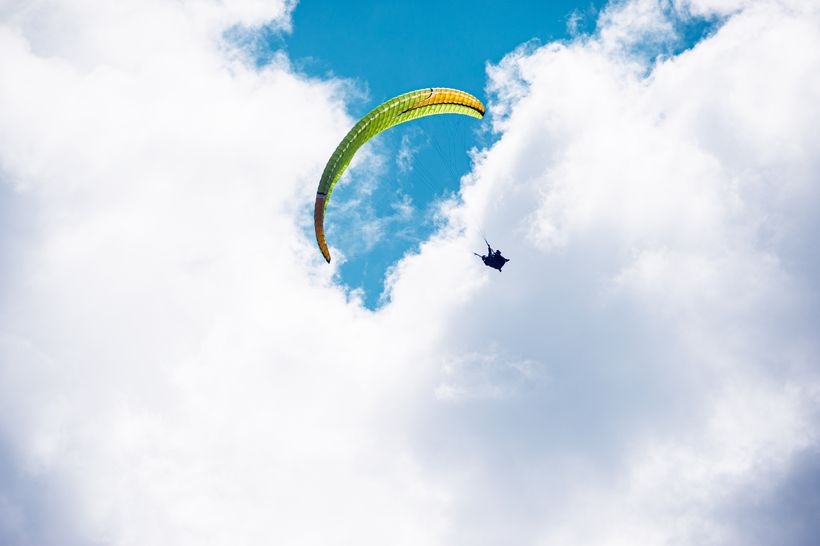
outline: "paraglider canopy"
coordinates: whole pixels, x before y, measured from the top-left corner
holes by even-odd
[[[338,146],[327,163],[318,186],[314,208],[314,224],[317,244],[325,260],[329,263],[331,259],[324,232],[324,220],[326,210],[333,188],[350,163],[357,150],[373,137],[392,127],[415,119],[442,114],[455,114],[480,119],[485,115],[485,107],[477,98],[463,91],[446,88],[425,88],[400,95],[378,106],[366,115],[351,129]]]

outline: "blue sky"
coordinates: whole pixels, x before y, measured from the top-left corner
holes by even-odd
[[[575,33],[593,30],[599,1],[514,2],[499,10],[498,2],[393,2],[389,3],[355,2],[338,3],[325,0],[298,4],[294,12],[292,33],[270,35],[270,51],[284,50],[299,69],[312,76],[333,76],[353,80],[366,95],[351,105],[351,115],[361,116],[381,102],[406,91],[431,86],[452,87],[468,91],[486,102],[486,67],[526,42],[560,40],[570,37],[570,18]],[[350,287],[364,289],[364,300],[369,307],[377,307],[387,268],[429,236],[436,226],[432,216],[434,199],[457,193],[460,177],[470,171],[469,148],[487,146],[493,139],[486,122],[482,126],[471,119],[426,119],[379,136],[378,150],[388,159],[376,175],[378,188],[366,196],[358,196],[362,204],[346,215],[338,209],[357,196],[355,184],[340,187],[334,194],[328,217],[328,238],[350,256],[340,269],[341,281]],[[409,196],[414,210],[413,215],[386,224],[383,235],[370,249],[357,245],[363,222],[396,216],[395,204]],[[404,136],[414,148],[411,172],[402,172],[395,161]],[[504,233],[486,234],[503,249]],[[483,250],[483,241],[476,240],[475,251]]]
[[[514,2],[499,10],[496,2],[402,2],[375,5],[369,2],[347,2],[343,4],[325,0],[298,4],[293,14],[293,32],[269,32],[266,50],[259,51],[260,59],[283,50],[298,69],[313,77],[336,77],[351,80],[363,94],[349,106],[355,119],[389,98],[410,90],[430,86],[453,87],[471,92],[486,102],[487,68],[521,45],[568,40],[594,31],[601,1]],[[340,280],[351,289],[361,289],[364,303],[372,309],[385,302],[380,300],[387,271],[405,252],[412,251],[438,227],[435,217],[437,200],[457,195],[461,177],[471,170],[469,150],[487,148],[495,137],[486,120],[482,125],[470,119],[443,117],[403,126],[379,136],[371,145],[385,160],[378,165],[368,165],[363,172],[345,174],[352,183],[338,187],[327,219],[328,239],[348,255],[340,270]],[[715,26],[715,19],[692,18],[677,20],[678,38],[640,45],[648,55],[675,54],[695,44]],[[485,233],[501,249],[510,233]],[[413,153],[403,169],[398,160],[403,143]],[[368,246],[361,242],[369,227],[380,234]],[[483,241],[475,239],[475,251],[483,251]],[[357,179],[368,178],[363,190]]]

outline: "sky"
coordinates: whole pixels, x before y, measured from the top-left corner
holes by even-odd
[[[485,99],[486,65],[496,63],[520,44],[567,40],[592,30],[602,2],[514,2],[499,10],[496,2],[418,2],[384,5],[365,2],[314,2],[297,4],[292,16],[295,33],[270,32],[256,40],[255,52],[260,66],[284,50],[298,70],[313,76],[346,78],[360,95],[348,108],[356,118],[397,94],[425,86],[444,86],[467,90]],[[406,253],[416,251],[420,243],[429,237],[437,227],[436,201],[457,196],[460,177],[470,172],[470,150],[489,146],[497,136],[487,126],[469,119],[446,117],[425,120],[422,124],[403,126],[381,136],[374,146],[378,146],[383,159],[358,175],[370,178],[343,184],[335,195],[333,211],[338,206],[340,211],[328,216],[328,231],[344,260],[339,269],[339,280],[351,290],[359,290],[364,304],[372,309],[385,304],[384,280],[386,271]],[[714,27],[716,16],[677,20],[677,37],[646,50],[647,55],[667,54],[687,48]],[[504,243],[505,232],[485,233],[497,245]],[[475,250],[484,250],[482,238],[475,239]],[[400,25],[396,20],[396,13],[401,13]]]
[[[367,2],[309,2],[296,5],[293,14],[294,33],[271,32],[256,46],[260,64],[284,50],[298,70],[312,76],[344,78],[357,89],[359,97],[348,106],[351,114],[358,118],[379,104],[403,92],[429,86],[444,86],[465,90],[485,99],[486,65],[497,61],[523,42],[565,38],[593,24],[596,12],[595,2],[520,2],[499,9],[496,2],[409,2],[384,5]],[[404,253],[414,251],[436,229],[435,201],[456,196],[460,178],[470,170],[470,149],[487,145],[495,138],[486,125],[471,119],[446,117],[398,128],[376,141],[382,156],[375,179],[360,182],[352,172],[351,182],[334,194],[334,208],[341,207],[338,214],[328,215],[329,238],[344,258],[339,270],[341,282],[353,290],[359,289],[364,303],[371,309],[383,304],[384,274]],[[375,167],[371,165],[360,176],[367,176]],[[483,250],[480,237],[476,242],[476,250]]]
[[[342,13],[329,5],[261,0],[123,0],[116,2],[9,0],[0,4],[0,493],[0,543],[13,546],[88,545],[566,545],[812,545],[819,533],[820,378],[818,221],[820,178],[820,6],[810,0],[640,0],[500,8],[478,3],[469,17],[415,8],[386,13],[362,4]],[[310,221],[316,184],[329,154],[357,119],[381,100],[429,82],[466,87],[487,102],[488,118],[472,126],[428,119],[363,149],[327,208],[334,263],[327,265],[316,248]],[[499,275],[472,257],[485,231],[513,259]],[[461,131],[466,141],[436,168],[433,139]],[[449,27],[441,47],[457,56],[429,51]]]

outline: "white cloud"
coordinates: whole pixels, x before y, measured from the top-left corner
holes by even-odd
[[[457,484],[463,500],[459,530],[472,526],[472,534],[457,534],[452,543],[603,544],[687,544],[810,543],[812,496],[796,507],[774,507],[773,526],[760,535],[734,507],[754,505],[804,470],[798,461],[817,450],[817,386],[818,340],[810,319],[817,316],[817,261],[809,256],[816,227],[820,139],[816,130],[820,92],[820,17],[808,4],[768,2],[740,5],[713,36],[677,57],[660,60],[650,71],[641,62],[651,44],[676,27],[668,3],[636,2],[611,6],[602,16],[600,34],[570,43],[523,47],[490,69],[498,143],[485,153],[463,193],[464,205],[449,209],[452,230],[397,267],[392,284],[394,307],[411,306],[423,289],[451,307],[445,338],[466,353],[490,343],[542,363],[550,381],[495,406],[464,402],[483,424],[453,410],[426,422],[437,440],[457,434],[470,440],[450,458],[473,460],[472,475]],[[460,258],[444,259],[479,245],[481,228],[514,259],[504,271],[457,293],[427,269],[461,268],[467,278],[470,264]],[[635,42],[644,49],[631,56]],[[803,525],[803,535],[788,534]]]
[[[784,505],[793,483],[817,470],[803,461],[817,452],[818,263],[814,253],[820,165],[820,16],[809,2],[645,2],[612,6],[600,17],[600,33],[568,43],[521,47],[489,70],[497,144],[481,152],[458,201],[442,206],[447,226],[391,271],[389,304],[372,314],[336,285],[309,237],[310,200],[323,162],[351,122],[344,110],[345,86],[297,76],[283,56],[256,72],[219,36],[232,25],[289,27],[291,4],[194,2],[10,3],[0,10],[0,211],[3,217],[0,297],[0,541],[10,544],[567,544],[799,544],[815,534],[810,497]],[[727,17],[721,29],[696,47],[647,69],[632,47],[673,38],[673,17],[690,12]],[[482,247],[481,228],[512,260],[501,274],[483,269],[470,252]],[[751,514],[769,498],[771,528],[747,525]]]
[[[411,171],[413,167],[413,159],[416,150],[412,146],[412,137],[410,132],[402,135],[400,147],[396,159],[399,169],[403,174]]]
[[[3,478],[1,543],[8,544],[268,544],[272,539],[293,544],[327,544],[327,540],[379,542],[404,526],[406,543],[426,542],[435,528],[416,519],[439,505],[440,493],[419,472],[398,443],[381,442],[379,411],[401,366],[372,368],[371,363],[396,360],[394,353],[416,354],[402,339],[388,347],[360,342],[382,336],[383,327],[330,283],[330,275],[301,226],[325,158],[352,121],[342,109],[343,86],[295,76],[283,58],[259,72],[248,68],[218,35],[247,16],[215,3],[121,3],[108,8],[76,3],[53,6],[18,5],[7,9],[0,33],[0,134],[4,208],[15,211],[14,231],[4,233],[0,371]],[[51,6],[60,12],[60,28],[51,25]],[[287,9],[270,4],[270,17],[282,16]]]
[[[542,364],[531,360],[520,360],[496,353],[499,348],[492,346],[482,346],[476,351],[471,351],[448,358],[443,363],[440,382],[436,388],[436,395],[439,399],[457,402],[472,399],[501,399],[517,396],[533,382],[546,380],[541,372]]]

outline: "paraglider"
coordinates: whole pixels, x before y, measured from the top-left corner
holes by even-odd
[[[331,258],[324,235],[324,215],[334,186],[348,166],[358,149],[372,138],[385,130],[413,119],[440,114],[459,114],[481,119],[486,111],[484,105],[475,97],[465,92],[447,88],[427,88],[400,95],[378,106],[366,115],[351,129],[338,146],[330,158],[323,172],[317,191],[314,210],[314,224],[317,243],[324,258],[330,264]]]
[[[500,272],[505,264],[510,260],[504,257],[499,249],[493,250],[490,244],[485,240],[486,245],[487,243],[487,254],[486,256],[474,253],[476,256],[480,257],[485,265],[489,267],[497,270]]]

